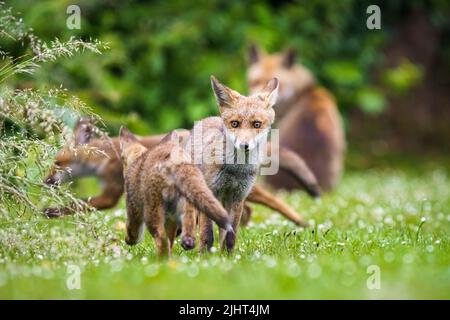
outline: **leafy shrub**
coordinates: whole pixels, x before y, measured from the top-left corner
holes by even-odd
[[[69,201],[79,204],[67,188],[50,188],[43,183],[43,178],[51,163],[58,146],[68,143],[71,131],[67,124],[83,114],[89,114],[96,119],[96,117],[80,99],[68,95],[67,90],[60,88],[34,89],[29,88],[19,89],[13,89],[11,83],[18,74],[33,74],[39,66],[48,61],[55,61],[62,57],[73,57],[76,53],[86,50],[98,53],[106,46],[100,41],[88,42],[73,38],[63,42],[57,39],[48,44],[33,34],[31,30],[26,28],[21,19],[13,15],[10,9],[0,3],[0,20],[1,36],[9,41],[20,43],[28,48],[27,53],[21,56],[12,56],[4,50],[0,51],[1,60],[0,65],[0,158],[0,213],[7,215],[12,212],[22,212],[26,210],[39,211],[43,205],[53,202],[62,205]]]

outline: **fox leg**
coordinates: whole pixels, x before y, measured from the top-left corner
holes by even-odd
[[[306,227],[308,225],[301,216],[297,214],[294,210],[281,200],[263,189],[261,186],[255,185],[247,198],[248,201],[256,203],[262,204],[270,208],[279,212],[288,219],[292,221],[296,224],[300,226]]]
[[[183,204],[182,231],[181,242],[182,247],[186,250],[190,250],[194,248],[196,240],[195,241],[196,235],[195,237],[196,229],[197,211],[193,205],[189,203],[185,198],[183,201]]]
[[[143,215],[142,211],[138,210],[133,206],[131,201],[127,198],[126,204],[127,212],[127,221],[126,225],[127,235],[125,241],[128,245],[133,245],[138,243],[142,240],[144,223]]]
[[[243,211],[242,213],[240,225],[243,226],[247,226],[250,221],[252,214],[252,208],[246,203],[244,203]]]
[[[214,243],[214,239],[213,226],[212,220],[207,217],[204,213],[200,212],[199,215],[199,219],[200,239],[199,248],[200,252],[204,252],[210,250]]]
[[[219,229],[219,233],[221,248],[223,250],[228,250],[226,251],[231,252],[234,250],[238,228],[240,224],[241,219],[244,206],[244,201],[240,202],[240,203],[233,205],[229,211],[231,216],[233,231],[235,232],[228,232],[223,229]]]
[[[165,228],[168,239],[168,256],[170,257],[172,254],[172,250],[175,239],[177,234],[178,226],[176,221],[171,219],[166,222]]]
[[[168,243],[164,223],[164,210],[162,205],[160,201],[157,203],[153,203],[145,208],[145,222],[148,229],[155,241],[157,252],[158,257],[167,257],[169,253],[168,250]]]
[[[117,177],[117,174],[111,174],[111,177],[100,178],[104,186],[101,194],[88,200],[87,204],[99,210],[109,209],[115,206],[118,202],[124,191],[124,183],[123,179],[118,180],[113,178]]]

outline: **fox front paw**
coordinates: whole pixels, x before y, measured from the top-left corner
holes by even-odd
[[[181,240],[181,246],[186,250],[191,250],[195,248],[195,238],[188,236],[183,236]]]
[[[57,218],[62,216],[63,214],[61,210],[62,209],[56,208],[45,208],[43,212],[46,217],[51,218]]]

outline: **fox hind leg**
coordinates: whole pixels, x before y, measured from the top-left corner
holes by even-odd
[[[238,228],[240,224],[243,210],[244,206],[244,202],[239,202],[241,203],[236,204],[229,210],[231,217],[232,221],[232,225],[234,232],[228,232],[222,229],[219,230],[221,247],[222,251],[226,249],[230,254],[234,250]]]
[[[211,219],[208,218],[205,214],[201,212],[199,215],[200,242],[199,247],[200,252],[210,251],[214,243],[213,223]]]
[[[127,199],[126,208],[127,206],[127,223],[126,225],[127,235],[125,240],[127,244],[132,245],[139,243],[142,239],[143,235],[144,223],[143,214],[141,210],[137,210],[133,204]]]
[[[165,218],[164,215],[164,210],[161,201],[145,207],[145,222],[147,227],[149,231],[153,237],[156,245],[157,253],[158,257],[167,257],[169,253],[168,243],[164,223]]]
[[[182,212],[183,210],[182,219],[182,229],[181,244],[184,250],[191,250],[195,248],[196,236],[195,237],[196,232],[197,216],[197,211],[193,205],[189,203],[186,199],[183,199],[182,208],[183,206]]]
[[[168,252],[169,258],[171,255],[174,242],[177,235],[178,226],[177,221],[171,219],[166,222],[165,228],[168,239]]]

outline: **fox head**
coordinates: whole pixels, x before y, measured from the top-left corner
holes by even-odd
[[[282,103],[289,100],[306,88],[312,85],[315,81],[311,72],[304,67],[296,63],[296,50],[291,48],[284,52],[273,54],[267,54],[263,52],[254,45],[251,45],[249,53],[249,65],[247,77],[250,93],[254,93],[259,91],[269,79],[276,77],[280,81],[280,85],[277,103]]]
[[[72,144],[61,148],[56,155],[54,163],[45,179],[44,177],[44,182],[49,185],[53,185],[63,183],[70,176],[74,177],[81,176],[92,170],[84,160],[86,153],[86,146],[95,134],[94,127],[87,118],[81,118],[77,123],[74,129]]]
[[[276,101],[278,92],[278,79],[274,78],[268,81],[265,87],[249,96],[244,96],[221,83],[213,76],[211,76],[212,87],[215,94],[223,124],[227,137],[234,143],[234,147],[239,150],[249,151],[256,147],[261,137],[265,137],[265,133],[270,129],[275,117],[275,113],[273,107]]]
[[[138,157],[148,149],[139,142],[138,138],[125,127],[121,126],[119,135],[120,149],[120,154],[122,162],[124,169]]]

